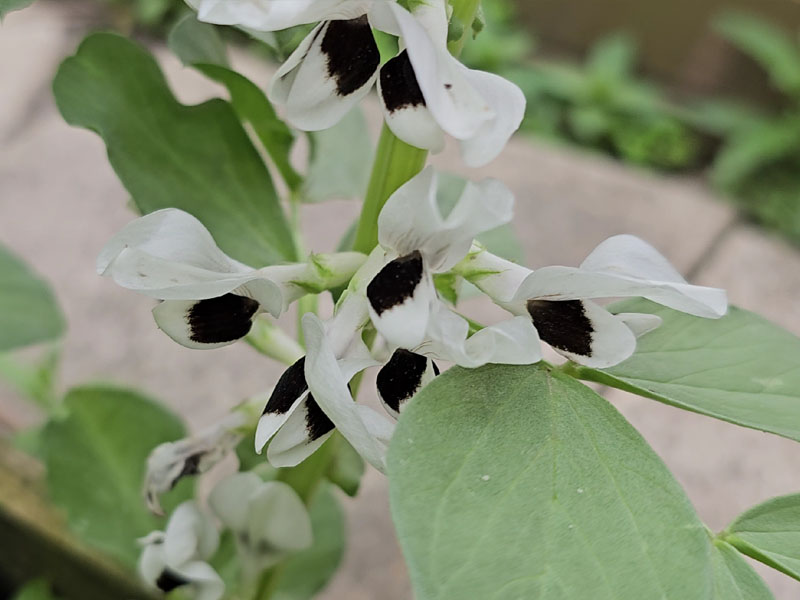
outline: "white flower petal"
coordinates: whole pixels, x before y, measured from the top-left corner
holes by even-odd
[[[190,563],[186,564],[176,571],[179,575],[191,582],[193,589],[195,593],[193,597],[194,600],[222,600],[225,590],[225,585],[222,579],[210,565],[204,562],[198,561]]]
[[[377,376],[377,388],[379,399],[388,413],[397,419],[412,397],[439,374],[438,367],[430,358],[401,348],[396,350],[388,362],[382,367]]]
[[[138,562],[137,568],[142,580],[153,586],[154,586],[166,567],[166,559],[164,554],[163,537],[163,533],[159,532],[152,532],[159,535],[156,539],[148,536]]]
[[[266,444],[303,404],[308,395],[308,387],[305,380],[305,358],[303,357],[285,371],[277,383],[266,405],[258,424],[255,436],[255,446],[256,452],[260,453]]]
[[[520,265],[494,255],[487,251],[474,246],[470,254],[457,268],[457,272],[476,286],[498,304],[505,307],[512,302],[522,283],[533,271]],[[520,310],[507,309],[516,314],[522,314],[524,310],[524,305]]]
[[[616,316],[624,322],[633,332],[637,338],[641,337],[655,330],[661,326],[663,321],[659,316],[641,313],[618,313]]]
[[[541,339],[550,345],[559,353],[582,365],[597,368],[610,367],[623,361],[632,355],[636,347],[636,336],[623,320],[613,315],[593,302],[576,300],[566,301],[532,300],[527,304],[527,310],[531,317]]]
[[[306,314],[303,319],[303,329],[308,348],[306,363],[306,377],[310,390],[319,406],[327,415],[340,432],[364,459],[381,471],[385,473],[385,447],[371,434],[358,411],[348,388],[348,383],[343,377],[335,356],[329,345],[322,322],[314,314]]]
[[[375,327],[382,336],[392,344],[402,347],[412,348],[420,344],[424,338],[432,304],[436,298],[436,291],[430,274],[425,271],[423,260],[419,252],[396,259],[387,264],[384,268],[372,281],[366,290],[369,301],[369,313]]]
[[[210,518],[201,511],[193,501],[187,501],[178,506],[171,516],[166,529],[163,543],[165,560],[168,566],[175,569],[192,560],[210,558],[217,549],[219,541],[219,533]]]
[[[428,334],[429,340],[422,348],[425,353],[450,361],[467,368],[475,368],[488,364],[532,364],[542,360],[539,336],[529,318],[517,317],[493,326],[485,328],[469,337],[469,326],[466,320],[448,309],[444,305],[440,305],[436,313],[431,319]]]
[[[350,20],[327,21],[314,29],[278,72],[270,86],[269,97],[273,102],[285,104],[287,109],[287,120],[300,130],[313,131],[330,128],[344,117],[371,89],[377,77],[380,60],[379,52],[366,16],[362,15],[358,18]]]
[[[259,303],[253,299],[233,294],[227,294],[223,297],[205,300],[168,300],[161,303],[153,309],[154,318],[159,328],[176,342],[188,348],[197,349],[213,349],[225,346],[244,338],[250,331],[260,308]]]
[[[367,429],[369,433],[378,443],[381,448],[384,455],[388,450],[395,428],[394,424],[369,407],[361,405],[356,405],[357,412]]]
[[[465,78],[463,66],[447,51],[447,24],[445,3],[440,0],[434,0],[429,4],[424,4],[417,8],[414,15],[395,3],[389,3],[388,8],[392,11],[403,37],[418,84],[427,105],[442,130],[459,139],[469,139],[482,127],[483,123],[495,117],[494,111],[480,94]]]
[[[263,483],[259,476],[251,472],[239,472],[231,475],[222,480],[213,488],[208,500],[210,507],[214,513],[226,527],[236,532],[244,531],[247,527],[248,522],[247,507],[249,498],[254,495]]]
[[[309,396],[306,396],[291,413],[274,436],[267,449],[267,458],[274,467],[294,467],[301,463],[323,445],[333,433],[334,429],[332,423],[320,408],[315,400],[309,412]]]
[[[272,481],[264,483],[249,497],[246,529],[250,545],[255,550],[262,546],[281,553],[298,552],[311,546],[313,540],[311,522],[307,509],[298,495],[290,486],[282,482]]]
[[[381,67],[378,82],[378,92],[386,124],[395,135],[409,145],[436,153],[441,152],[445,146],[444,132],[428,108],[424,97],[416,79],[407,51],[404,50]]]
[[[469,167],[481,167],[494,160],[502,152],[510,138],[519,128],[525,115],[526,99],[523,93],[517,85],[495,74],[480,71],[465,69],[465,79],[477,90],[492,109],[495,115],[493,119],[486,121],[474,135],[461,141],[462,158]]]
[[[276,31],[300,25],[331,19],[351,19],[363,14],[372,0],[187,0],[190,6],[198,11],[198,20],[223,25],[241,25],[257,31]]]
[[[437,200],[438,178],[433,167],[429,167],[402,186],[392,195],[382,210],[378,222],[380,243],[385,248],[392,249],[401,257],[417,250],[421,253],[432,272],[446,272],[467,255],[475,236],[509,222],[513,215],[513,195],[507,187],[497,180],[487,179],[478,183],[468,182],[460,198],[446,218],[441,215]]]

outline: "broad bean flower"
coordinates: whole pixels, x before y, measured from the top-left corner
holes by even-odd
[[[248,334],[257,315],[265,312],[277,317],[293,302],[313,289],[345,284],[365,258],[356,252],[313,256],[309,263],[272,266],[256,269],[234,260],[219,249],[210,233],[200,221],[186,212],[175,209],[163,209],[136,219],[114,236],[103,249],[97,260],[97,273],[111,278],[120,286],[163,301],[153,311],[157,325],[175,341],[189,348],[212,349],[235,342]]]
[[[641,297],[676,310],[700,317],[718,319],[727,313],[727,298],[724,290],[688,284],[669,262],[650,245],[632,235],[620,235],[608,239],[599,245],[578,268],[558,266],[546,267],[533,271],[497,257],[478,247],[456,270],[485,292],[499,305],[513,314],[530,318],[542,339],[564,356],[580,364],[598,368],[609,367],[628,359],[636,349],[636,337],[660,326],[659,317],[646,314],[613,314],[592,300],[604,298]]]
[[[200,511],[194,502],[189,501],[182,504],[174,511],[169,521],[165,532],[155,531],[139,541],[143,547],[138,566],[142,578],[151,585],[164,592],[169,592],[179,588],[191,589],[196,600],[220,600],[223,596],[225,587],[221,578],[206,561],[215,553],[219,543],[219,533],[210,518]]]
[[[301,130],[320,130],[330,128],[367,95],[376,81],[386,122],[396,136],[411,145],[436,152],[443,150],[446,133],[459,141],[465,163],[471,166],[482,166],[497,157],[512,134],[518,129],[525,112],[525,97],[516,85],[496,75],[466,68],[448,52],[448,20],[446,0],[432,0],[411,3],[411,11],[392,0],[353,1],[280,2],[276,0],[190,0],[201,20],[222,24],[234,24],[261,31],[270,31],[308,22],[320,21],[280,68],[269,86],[268,94],[271,101],[286,107],[287,120]],[[400,53],[381,67],[380,52],[372,31],[373,27],[399,37],[402,44]]]

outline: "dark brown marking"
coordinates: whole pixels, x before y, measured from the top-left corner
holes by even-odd
[[[529,300],[527,304],[527,309],[542,340],[557,349],[579,355],[588,357],[592,356],[592,345],[594,329],[590,320],[586,315],[585,307],[580,300],[559,301]]]
[[[258,302],[250,298],[229,293],[221,297],[199,301],[190,308],[187,317],[190,333],[190,339],[195,342],[211,344],[231,342],[240,339],[248,334],[252,326],[252,320],[260,306]]]
[[[418,250],[408,255],[394,260],[387,264],[373,279],[367,287],[367,296],[373,308],[379,316],[385,311],[401,304],[411,297],[422,280],[423,268],[423,259]]]

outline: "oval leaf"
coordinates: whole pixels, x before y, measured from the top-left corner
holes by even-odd
[[[48,285],[30,270],[22,261],[0,246],[0,352],[55,339],[63,333],[65,325],[62,314]]]
[[[111,164],[142,214],[169,207],[184,209],[201,220],[224,251],[241,262],[257,267],[295,259],[295,250],[292,236],[268,171],[229,103],[217,98],[196,106],[185,106],[177,102],[155,60],[144,48],[119,36],[108,34],[94,34],[85,39],[74,56],[62,62],[54,82],[54,91],[58,107],[67,123],[96,131],[106,143]]]
[[[735,520],[722,536],[724,540],[731,544],[741,552],[794,578],[800,580],[800,494],[796,494],[772,499],[747,511]]]
[[[135,540],[164,525],[163,520],[156,519],[146,509],[141,492],[146,460],[151,450],[162,443],[178,439],[186,435],[181,421],[155,402],[133,391],[105,386],[87,386],[71,390],[64,401],[68,414],[65,420],[48,422],[42,436],[44,461],[47,469],[47,484],[53,502],[65,511],[71,529],[86,542],[107,552],[129,565],[135,564],[140,551]],[[167,502],[168,508],[189,496],[190,487],[181,485]]]
[[[720,540],[715,540],[714,545],[713,561],[714,569],[714,600],[774,600],[774,596],[764,582],[734,547]]]
[[[602,371],[580,367],[576,368],[578,376],[685,409],[733,423],[800,441],[800,339],[757,315],[741,309],[731,308],[729,314],[720,320],[703,319],[680,313],[640,300],[616,303],[612,308],[616,312],[640,312],[658,315],[664,322],[659,329],[641,338],[634,356],[620,365]]]
[[[529,599],[706,599],[712,596],[710,539],[678,484],[646,443],[612,406],[580,382],[540,366],[519,367],[495,365],[476,370],[452,369],[423,390],[401,418],[389,452],[390,492],[394,519],[419,600],[524,598]]]

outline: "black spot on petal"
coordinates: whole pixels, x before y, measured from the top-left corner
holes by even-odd
[[[423,260],[419,250],[408,255],[394,260],[387,264],[373,279],[367,287],[367,296],[373,308],[379,316],[385,311],[401,304],[411,297],[422,280],[423,268]]]
[[[427,106],[407,52],[405,50],[385,64],[381,69],[380,78],[382,98],[387,110],[391,113],[407,108],[413,108],[419,106]]]
[[[428,363],[427,357],[402,349],[397,349],[392,357],[380,371],[377,377],[377,389],[383,401],[394,411],[399,413],[402,404],[412,398],[422,385],[423,377],[427,369]],[[433,363],[434,374],[438,375],[438,367]]]
[[[277,382],[264,410],[263,414],[285,414],[300,396],[307,391],[308,387],[305,377],[304,369],[305,357],[302,357],[285,371]]]
[[[229,293],[221,297],[198,301],[188,312],[187,317],[190,333],[190,339],[195,342],[211,344],[231,342],[240,339],[248,334],[252,326],[252,320],[260,306],[258,302],[250,298]]]
[[[167,593],[177,588],[191,583],[192,582],[178,573],[168,568],[166,568],[159,576],[155,583],[158,588],[164,592]]]
[[[170,487],[174,488],[180,480],[185,477],[198,475],[200,472],[200,463],[205,453],[200,452],[187,457],[179,474],[172,482]]]
[[[380,54],[366,15],[350,20],[336,20],[328,23],[321,44],[321,50],[327,57],[328,75],[336,81],[338,96],[347,96],[363,88],[378,69],[380,62]]]
[[[324,411],[320,408],[313,395],[309,394],[306,401],[306,427],[309,437],[309,441],[313,441],[318,439],[333,430],[335,426]]]
[[[592,343],[594,330],[591,321],[586,315],[585,307],[580,300],[561,301],[529,300],[527,304],[527,309],[542,340],[557,349],[582,356],[592,356]]]

